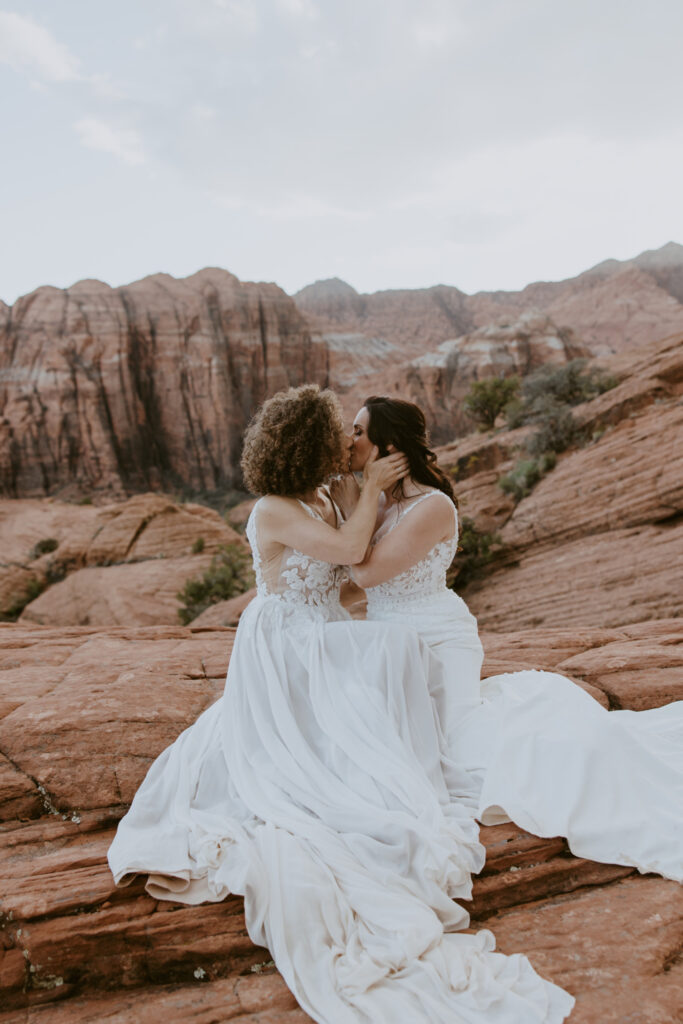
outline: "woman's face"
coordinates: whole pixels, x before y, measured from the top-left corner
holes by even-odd
[[[349,449],[349,467],[352,472],[362,471],[373,447],[372,443],[367,434],[370,416],[367,408],[363,406],[356,416],[353,425]]]

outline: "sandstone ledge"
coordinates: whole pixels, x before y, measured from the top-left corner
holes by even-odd
[[[88,1021],[249,1022],[264,1024],[299,1024],[308,1019],[298,1008],[264,950],[253,947],[246,934],[240,898],[201,907],[178,907],[147,897],[140,882],[115,890],[104,857],[116,825],[153,757],[220,694],[235,630],[157,627],[133,629],[56,628],[7,625],[0,627],[0,853],[2,943],[0,953],[1,1024],[78,1024]],[[615,1024],[629,1019],[656,1024],[674,1024],[683,1014],[683,895],[675,883],[570,856],[562,839],[538,839],[510,824],[481,830],[488,852],[486,868],[475,884],[472,919],[492,926],[502,952],[526,952],[539,970],[578,996],[571,1024]],[[607,705],[648,707],[683,694],[680,667],[683,623],[670,621],[613,629],[540,630],[485,636],[485,675],[528,666],[565,671]]]

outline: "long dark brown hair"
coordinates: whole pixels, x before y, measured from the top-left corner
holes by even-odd
[[[404,453],[408,459],[410,475],[415,482],[438,489],[448,496],[457,507],[457,503],[450,480],[438,466],[436,454],[431,450],[424,414],[416,404],[403,400],[380,396],[370,396],[363,402],[369,413],[368,438],[379,450],[380,457],[386,455],[389,444]],[[403,484],[400,480],[395,486],[393,494],[396,499],[403,497]]]

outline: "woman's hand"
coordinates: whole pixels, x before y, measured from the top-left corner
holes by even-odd
[[[396,484],[399,480],[408,475],[409,465],[406,456],[400,451],[378,459],[379,449],[374,445],[364,467],[363,474],[365,484],[384,490]]]

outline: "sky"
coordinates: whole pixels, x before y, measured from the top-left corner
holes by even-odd
[[[0,295],[7,303],[43,284],[65,287],[85,277],[120,285],[160,271],[182,278],[206,266],[223,266],[243,280],[274,281],[291,293],[318,279],[339,276],[360,291],[451,284],[467,291],[520,288],[532,281],[568,278],[607,258],[627,259],[672,240],[683,242],[681,178],[683,163],[683,4],[678,0],[207,0],[13,0],[0,0],[0,197]]]

